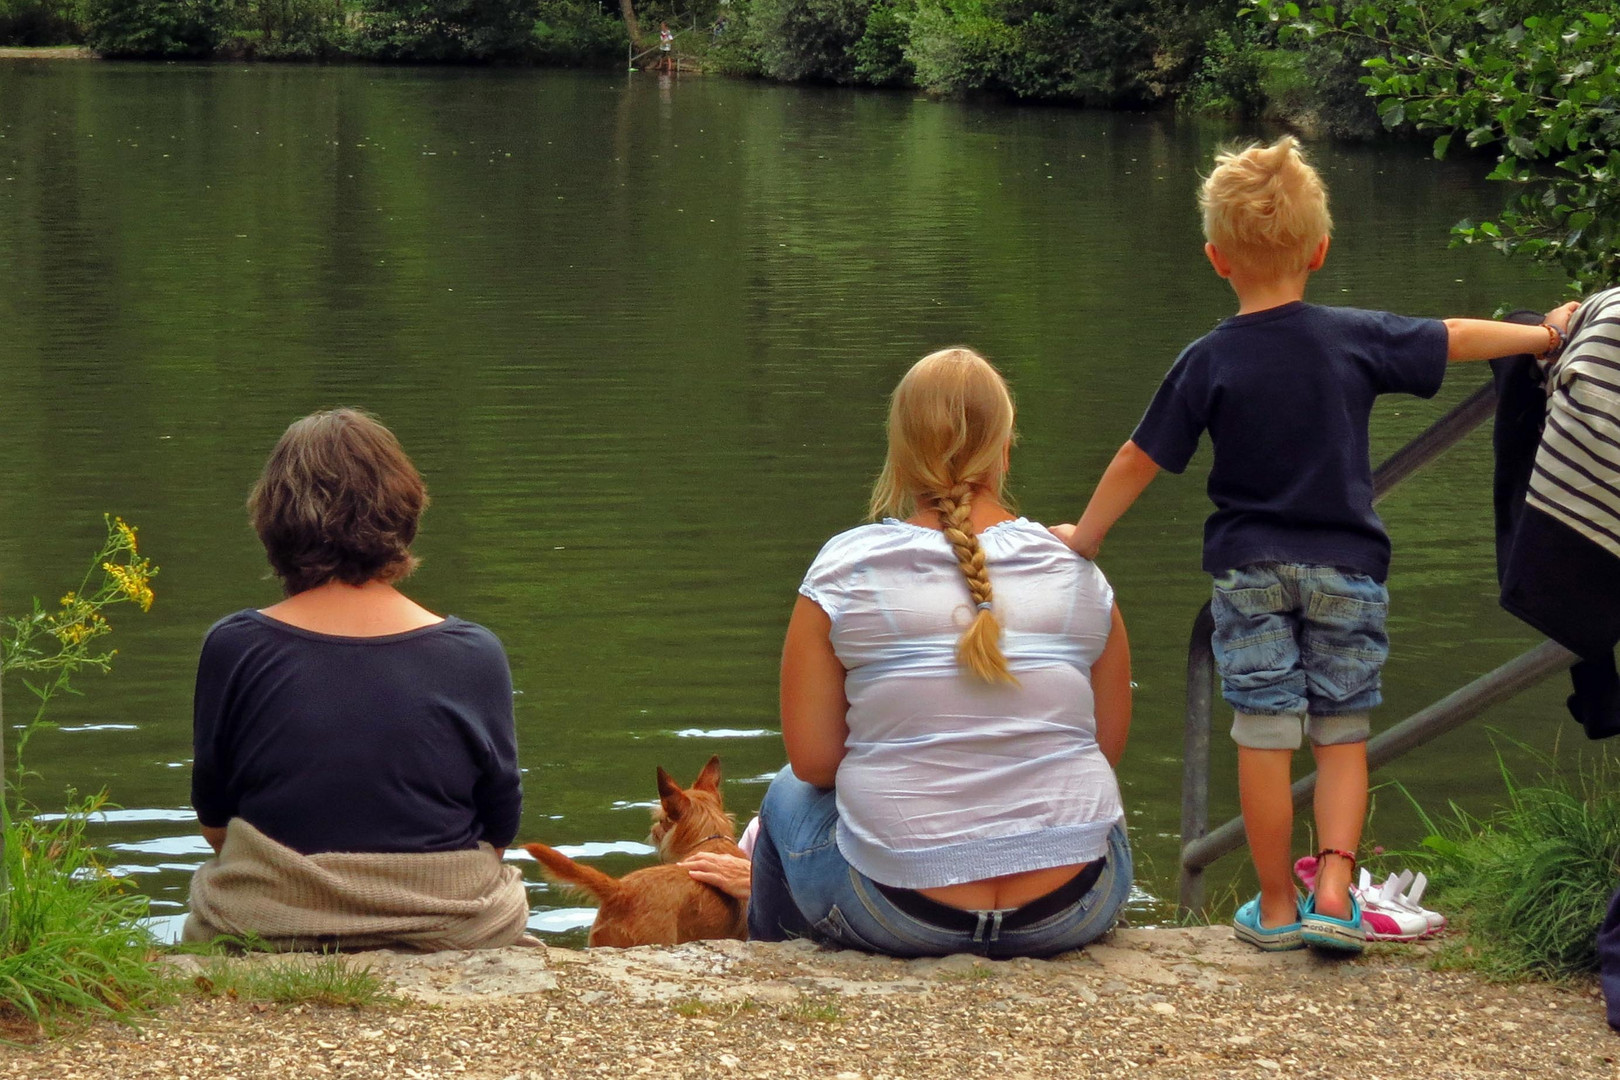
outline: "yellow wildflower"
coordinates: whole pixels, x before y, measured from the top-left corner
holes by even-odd
[[[126,566],[110,562],[104,562],[101,567],[111,580],[114,587],[126,597],[140,606],[143,612],[149,611],[154,599],[154,593],[150,586],[150,579],[153,573],[148,560],[141,559]]]
[[[120,517],[114,517],[114,528],[123,544],[129,551],[133,553],[138,551],[136,535],[138,530],[127,523]]]
[[[70,591],[61,598],[60,604],[64,609],[71,608],[77,599],[75,591]]]

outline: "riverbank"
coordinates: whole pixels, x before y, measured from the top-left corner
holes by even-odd
[[[90,49],[80,46],[52,46],[50,47],[0,47],[0,61],[13,60],[88,60],[98,59],[97,54]]]
[[[546,948],[410,957],[381,953],[363,957],[396,984],[405,1004],[365,1010],[284,1008],[220,999],[187,1001],[132,1029],[106,1023],[35,1049],[0,1048],[0,1076],[68,1080],[328,1077],[511,1080],[585,1076],[906,1078],[963,1077],[1154,1077],[1405,1077],[1431,1080],[1540,1075],[1568,1078],[1620,1076],[1620,1040],[1607,1029],[1594,985],[1490,984],[1470,974],[1434,971],[1427,946],[1375,947],[1355,962],[1327,962],[1305,952],[1266,956],[1236,944],[1225,927],[1117,930],[1105,943],[1054,961],[989,962],[966,957],[905,962],[795,943],[780,945],[720,941],[678,947],[584,952]]]

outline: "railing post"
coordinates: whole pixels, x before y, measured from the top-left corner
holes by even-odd
[[[1184,756],[1181,821],[1181,848],[1205,836],[1208,827],[1209,799],[1210,750],[1215,674],[1212,646],[1213,620],[1210,605],[1206,603],[1195,620],[1188,648],[1184,734]],[[1203,907],[1203,866],[1189,867],[1184,861],[1180,871],[1178,908],[1182,914],[1195,914]]]

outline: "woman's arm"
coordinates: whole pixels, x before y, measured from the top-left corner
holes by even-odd
[[[821,606],[801,595],[795,605],[785,639],[780,678],[780,709],[783,737],[790,766],[799,779],[822,788],[833,788],[838,766],[846,752],[848,703],[844,691],[845,670],[835,654],[830,639],[831,621]]]
[[[1112,611],[1110,633],[1104,650],[1092,667],[1091,679],[1095,703],[1097,739],[1100,748],[1111,766],[1117,767],[1126,746],[1131,720],[1131,670],[1130,649],[1123,618],[1116,603]]]

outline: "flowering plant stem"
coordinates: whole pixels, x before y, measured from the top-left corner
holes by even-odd
[[[4,710],[0,707],[0,822],[9,831],[14,797],[29,773],[23,755],[33,734],[52,725],[44,715],[58,693],[77,694],[71,678],[84,668],[108,672],[117,649],[101,649],[96,642],[113,628],[102,611],[115,604],[129,602],[147,612],[154,598],[150,582],[158,569],[138,554],[137,530],[119,518],[107,515],[105,541],[88,566],[77,588],[63,596],[56,607],[48,608],[36,597],[28,614],[0,618],[0,686],[10,672],[17,671],[23,685],[37,700],[32,715],[22,727],[12,751],[12,768],[8,776],[4,767]],[[0,845],[0,892],[7,888],[4,853]]]

